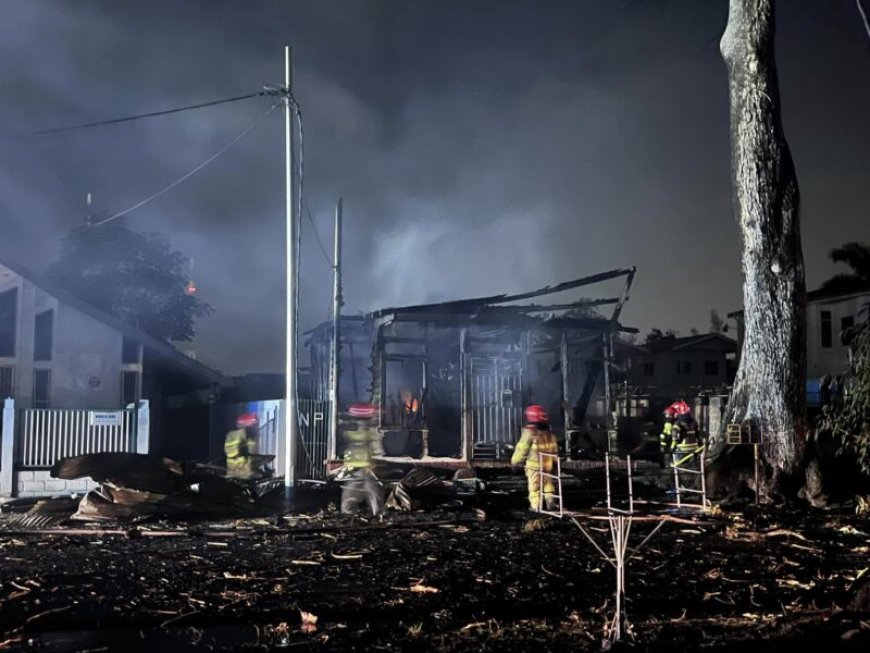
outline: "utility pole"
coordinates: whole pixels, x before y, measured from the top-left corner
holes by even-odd
[[[284,446],[285,468],[285,496],[288,500],[292,497],[295,486],[295,464],[298,441],[297,406],[296,313],[296,289],[297,285],[295,260],[296,222],[294,218],[293,188],[292,121],[293,104],[291,100],[292,82],[292,46],[285,46],[285,85],[284,94],[286,199],[286,322],[285,399],[284,424],[285,442]]]
[[[329,399],[330,403],[330,425],[328,451],[328,459],[336,459],[337,453],[339,414],[339,379],[341,346],[340,339],[340,316],[342,304],[341,251],[342,214],[343,206],[342,198],[339,198],[336,207],[334,229],[334,247],[333,268],[334,272],[333,289],[333,318],[330,357]]]

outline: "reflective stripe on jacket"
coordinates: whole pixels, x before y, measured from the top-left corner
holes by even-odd
[[[248,439],[245,429],[235,429],[227,433],[225,440],[224,449],[227,460],[239,458],[249,453],[248,448]]]
[[[672,445],[673,437],[673,423],[666,421],[659,437],[660,439],[660,444],[662,451],[668,451]]]
[[[533,427],[525,427],[522,431],[521,437],[515,448],[511,461],[511,465],[519,465],[525,462],[526,469],[536,470],[540,468],[538,453],[558,455],[558,441],[555,434],[550,431],[540,431]],[[554,458],[546,456],[542,459],[544,472],[551,472],[555,464]]]
[[[346,444],[344,456],[344,461],[347,467],[354,469],[358,469],[370,467],[372,463],[372,442],[375,436],[371,430],[349,430],[344,433]]]

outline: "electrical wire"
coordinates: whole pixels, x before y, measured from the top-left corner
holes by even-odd
[[[269,95],[275,95],[274,91],[266,89],[259,92],[179,107],[165,110],[150,112],[117,118],[45,129],[23,134],[10,134],[5,137],[32,137],[71,131],[80,130],[156,117],[193,110]]]
[[[300,288],[299,284],[301,252],[301,228],[303,201],[304,163],[304,138],[301,108],[290,90],[286,88],[286,110],[290,111],[291,105],[294,109],[298,131],[298,156],[297,173],[298,181],[297,194],[295,260],[295,269],[294,274],[296,281],[293,298],[295,318],[293,328],[293,342],[287,344],[294,349],[294,358],[297,362],[295,373],[294,398],[296,410],[297,430],[301,425],[301,402],[299,392],[299,369],[298,360],[299,322]],[[314,463],[311,452],[306,445],[305,438],[300,436],[299,441],[302,451],[308,460],[309,465],[313,467]],[[335,411],[335,406],[330,408]]]
[[[334,265],[326,251],[316,226],[311,215],[310,209],[306,207],[306,214],[315,236],[316,241],[323,256],[329,266],[334,269]]]
[[[856,0],[857,8],[860,14],[866,31],[869,39],[870,37],[870,22],[868,19],[867,13],[863,5],[863,0]]]
[[[92,228],[98,227],[128,214],[144,206],[179,185],[214,161],[266,119],[281,102],[280,100],[275,103],[261,116],[230,141],[209,157],[194,168],[178,179],[150,196],[123,210],[108,217],[75,230],[65,236],[67,238]]]

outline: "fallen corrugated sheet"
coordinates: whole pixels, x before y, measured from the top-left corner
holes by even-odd
[[[252,516],[270,513],[284,495],[279,481],[275,479],[248,481],[224,477],[222,468],[199,463],[182,462],[150,455],[125,453],[99,453],[62,459],[50,470],[54,477],[70,480],[88,477],[101,484],[99,489],[87,493],[79,503],[73,519],[84,520],[122,519],[140,517],[206,518]]]
[[[455,494],[452,484],[441,480],[430,470],[419,468],[415,468],[397,483],[385,502],[386,507],[401,511],[411,511],[448,502],[455,498]]]

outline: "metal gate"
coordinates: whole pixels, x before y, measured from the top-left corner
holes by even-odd
[[[16,463],[20,469],[41,468],[50,467],[62,458],[84,454],[110,452],[136,452],[137,409],[128,409],[112,411],[96,411],[84,409],[26,409],[20,411],[20,428],[16,453]]]
[[[298,412],[299,420],[299,449],[297,453],[297,476],[301,479],[310,479],[323,480],[325,476],[325,470],[328,453],[328,441],[330,410],[330,401],[300,400]]]
[[[476,355],[471,357],[469,375],[469,404],[472,423],[471,430],[474,458],[492,457],[501,458],[508,456],[507,450],[501,445],[515,443],[518,439],[521,427],[522,401],[522,364],[519,356],[482,356]]]

